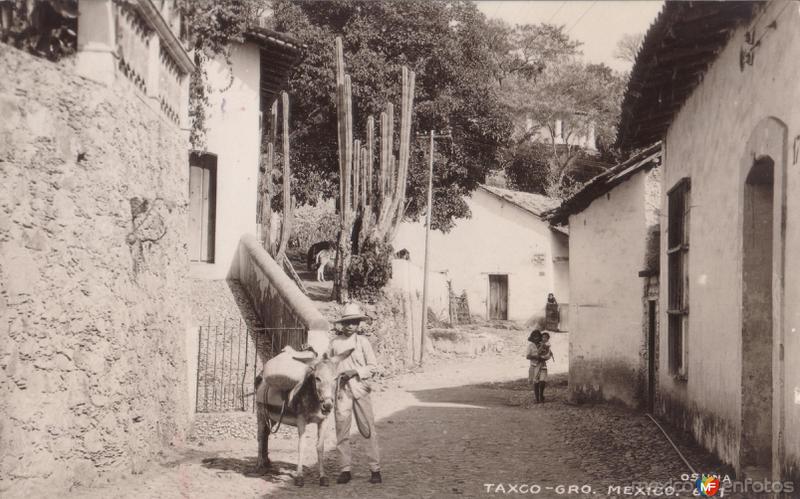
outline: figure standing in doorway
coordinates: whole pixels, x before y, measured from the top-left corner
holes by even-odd
[[[560,324],[560,313],[559,306],[553,294],[554,293],[548,293],[545,314],[545,329],[558,332]]]

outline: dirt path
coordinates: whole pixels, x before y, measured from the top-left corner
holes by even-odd
[[[375,486],[366,482],[369,475],[361,445],[355,451],[352,483],[319,488],[313,434],[307,442],[306,487],[297,489],[292,483],[296,453],[295,429],[283,429],[270,442],[273,468],[264,476],[253,474],[257,449],[255,440],[231,440],[187,447],[141,475],[129,477],[104,487],[74,491],[74,497],[172,498],[263,497],[362,497],[369,498],[410,497],[491,497],[500,495],[496,484],[539,485],[542,497],[561,495],[579,497],[585,494],[567,494],[567,486],[591,486],[594,497],[609,495],[609,487],[629,485],[633,481],[677,480],[687,470],[669,445],[644,415],[609,406],[570,406],[563,402],[566,389],[565,376],[557,376],[548,392],[555,401],[534,406],[524,379],[524,360],[518,355],[508,354],[474,359],[445,361],[426,370],[401,376],[374,394],[383,456],[384,484]],[[681,445],[691,462],[707,471],[715,462],[707,455],[688,445]],[[334,483],[338,473],[332,430],[327,438],[326,470]]]

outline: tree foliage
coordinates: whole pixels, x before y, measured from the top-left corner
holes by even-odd
[[[333,42],[336,35],[343,38],[348,71],[352,78],[354,117],[353,129],[360,134],[369,115],[378,116],[385,101],[399,103],[400,66],[406,65],[416,73],[416,90],[412,133],[452,129],[453,141],[438,141],[434,182],[434,228],[448,230],[455,218],[469,215],[466,205],[453,200],[471,191],[482,181],[488,168],[497,164],[499,150],[511,133],[511,122],[499,100],[493,84],[492,53],[489,49],[487,21],[472,3],[407,0],[392,2],[362,2],[353,0],[303,1],[277,0],[274,4],[274,28],[291,33],[307,45],[306,56],[291,78],[290,85],[295,110],[292,123],[297,194],[299,202],[313,202],[319,192],[332,197],[338,188],[337,175],[335,88]],[[412,158],[409,170],[406,215],[413,218],[425,211],[426,199],[428,140],[415,140],[412,144]]]
[[[574,191],[578,176],[574,176],[574,167],[579,160],[587,156],[587,149],[597,148],[601,160],[613,160],[613,152],[610,148],[615,137],[624,82],[623,77],[603,64],[588,64],[578,60],[579,43],[569,38],[563,27],[545,24],[510,27],[496,22],[494,31],[506,37],[504,44],[497,42],[495,47],[504,47],[497,67],[505,69],[498,72],[497,84],[502,101],[513,117],[514,127],[513,137],[503,155],[507,176],[515,188],[562,197]],[[587,143],[593,135],[595,144]]]
[[[379,241],[372,239],[367,239],[358,254],[352,256],[348,275],[350,292],[355,298],[366,301],[374,301],[384,286],[388,283],[392,276],[392,260],[394,252],[392,245],[384,241]]]
[[[526,140],[509,149],[509,156],[505,168],[508,184],[512,189],[546,195],[549,186],[551,169],[549,168],[550,154],[549,145]]]
[[[0,1],[0,41],[9,42],[36,55],[55,61],[65,56],[74,54],[77,44],[77,34],[78,0],[42,0],[34,1],[26,0]]]
[[[644,33],[629,33],[623,35],[617,42],[614,53],[615,58],[629,62],[633,64],[644,39]]]

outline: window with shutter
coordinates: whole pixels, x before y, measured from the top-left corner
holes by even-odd
[[[668,303],[667,311],[668,315],[669,367],[671,373],[678,376],[686,377],[688,320],[689,311],[688,290],[689,221],[690,207],[689,199],[690,193],[690,182],[688,178],[683,178],[668,193],[668,247],[667,251],[668,263]]]

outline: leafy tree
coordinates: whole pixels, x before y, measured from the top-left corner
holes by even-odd
[[[502,62],[500,66],[507,69],[497,81],[502,101],[514,118],[514,137],[502,155],[508,177],[514,187],[559,197],[570,195],[580,177],[575,170],[575,165],[588,154],[576,139],[590,136],[593,129],[601,159],[614,161],[610,146],[614,140],[624,82],[623,77],[603,64],[586,64],[577,60],[579,43],[570,39],[564,31],[564,26],[541,25],[505,27],[506,45],[494,44],[505,51],[498,56]],[[524,56],[528,52],[542,54],[537,60]],[[559,130],[555,129],[557,121],[561,125]],[[496,26],[496,31],[502,31],[502,26]],[[528,69],[511,71],[520,67]]]
[[[352,0],[306,1],[277,0],[274,4],[274,29],[291,33],[307,45],[306,56],[289,81],[293,100],[293,158],[296,192],[299,202],[314,202],[319,192],[331,197],[336,195],[338,175],[333,44],[336,35],[343,38],[347,68],[353,82],[354,131],[361,136],[368,115],[378,116],[385,101],[399,103],[400,68],[407,64],[416,74],[414,113],[414,131],[452,129],[453,141],[438,141],[434,181],[434,215],[432,227],[447,231],[455,218],[469,216],[468,207],[459,199],[483,181],[487,169],[497,164],[499,150],[511,133],[511,122],[499,100],[493,84],[493,65],[487,20],[472,3],[414,0],[390,2],[363,2]],[[426,204],[428,140],[414,140],[408,182],[406,216],[414,218],[424,212]]]
[[[547,194],[550,177],[550,152],[547,144],[537,143],[529,140],[525,140],[509,148],[509,156],[505,168],[509,187],[519,190],[540,194]]]
[[[490,48],[493,54],[494,69],[493,73],[497,83],[501,87],[510,77],[527,81],[536,81],[546,68],[579,54],[580,42],[570,39],[563,26],[544,23],[517,25],[513,28],[503,21],[493,20],[489,23],[489,32]]]
[[[644,38],[644,33],[628,33],[630,34],[625,34],[618,40],[615,48],[614,57],[617,59],[623,60],[632,63],[634,63]]]

